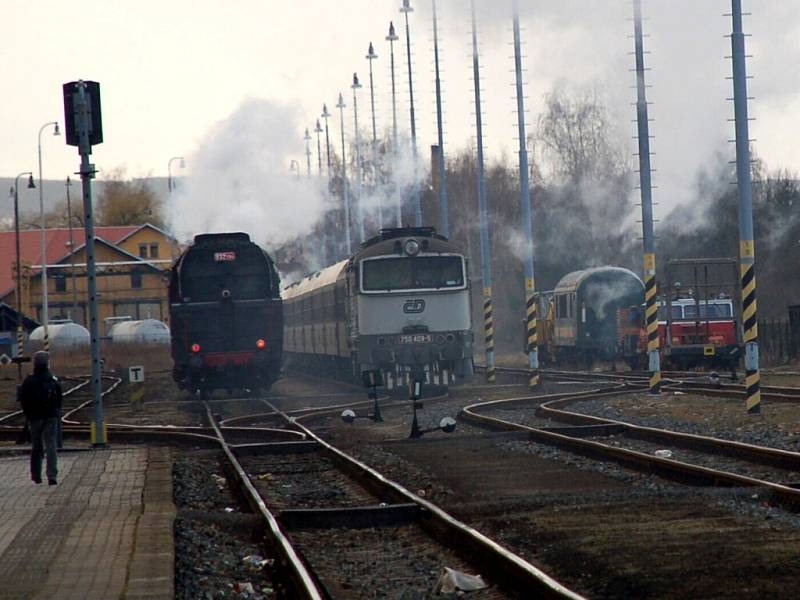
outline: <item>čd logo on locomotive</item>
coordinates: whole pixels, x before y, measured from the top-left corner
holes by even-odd
[[[425,299],[409,299],[404,302],[403,308],[403,312],[407,314],[411,314],[422,313],[425,309]]]

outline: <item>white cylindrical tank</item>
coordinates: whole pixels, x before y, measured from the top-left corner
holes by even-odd
[[[70,348],[85,347],[90,345],[90,335],[88,330],[79,324],[70,322],[71,323],[58,323],[48,325],[48,333],[51,343],[51,347],[55,350]],[[32,347],[39,347],[43,346],[44,326],[39,326],[30,333],[29,342]]]
[[[112,342],[119,343],[144,343],[169,344],[170,340],[170,332],[168,327],[162,322],[155,319],[147,319],[138,321],[124,321],[116,323],[111,329],[109,333]]]

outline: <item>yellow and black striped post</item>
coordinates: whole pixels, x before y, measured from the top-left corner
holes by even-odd
[[[753,240],[741,242],[741,276],[742,298],[743,340],[745,344],[745,375],[746,397],[746,409],[749,414],[760,414],[760,403],[761,399],[760,386],[760,372],[758,366],[758,335],[756,289],[754,258],[754,245]]]
[[[517,102],[519,154],[520,192],[522,227],[525,238],[525,254],[524,258],[527,337],[526,349],[529,357],[529,387],[536,387],[539,383],[538,343],[536,318],[537,300],[535,294],[534,271],[533,214],[531,205],[527,148],[527,137],[525,129],[525,115],[522,70],[521,38],[518,0],[513,1],[513,24],[516,96]]]
[[[44,324],[43,347],[44,352],[50,352],[50,346],[49,329],[47,323]]]
[[[492,307],[492,290],[490,286],[484,289],[484,320],[485,342],[486,364],[486,372],[487,382],[494,383],[496,378],[496,371],[494,357],[494,333]]]
[[[534,292],[535,288],[533,278],[526,278],[526,302],[527,324],[527,351],[531,360],[530,370],[529,375],[529,386],[534,387],[538,386],[540,382],[540,378],[538,368],[538,344],[537,321],[537,300]]]
[[[24,335],[22,327],[18,326],[16,331],[17,339],[17,356],[20,357],[24,356]]]
[[[24,355],[24,335],[22,326],[18,323],[16,331],[17,339],[17,349],[16,358],[21,359]],[[17,384],[20,384],[22,381],[22,363],[18,359],[17,364]]]
[[[634,21],[635,56],[637,79],[637,114],[639,170],[642,214],[645,297],[645,307],[649,371],[650,375],[649,388],[651,394],[659,394],[661,386],[660,356],[659,351],[656,264],[652,190],[652,178],[648,105],[646,97],[644,50],[641,0],[633,0]]]
[[[752,205],[752,184],[749,129],[745,41],[742,19],[743,17],[741,0],[732,0],[732,56],[734,98],[737,190],[739,199],[740,272],[742,291],[742,315],[745,349],[746,395],[746,409],[748,414],[760,414],[760,388],[759,355],[757,332],[757,320],[754,235]]]
[[[658,326],[657,287],[655,272],[655,254],[644,254],[645,294],[645,314],[649,368],[650,373],[649,388],[651,394],[660,394],[661,379]]]

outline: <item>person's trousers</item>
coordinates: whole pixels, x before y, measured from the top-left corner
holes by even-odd
[[[42,462],[46,453],[46,473],[48,480],[56,480],[58,475],[57,462],[57,438],[58,418],[53,417],[45,419],[29,420],[32,443],[32,450],[30,464],[32,480],[41,481]]]

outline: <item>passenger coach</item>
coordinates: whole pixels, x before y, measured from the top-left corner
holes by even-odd
[[[382,229],[379,235],[365,242],[353,256],[312,275],[286,288],[283,293],[285,317],[285,348],[289,359],[294,365],[351,376],[362,381],[370,373],[379,373],[395,383],[405,382],[409,377],[439,383],[457,383],[472,374],[473,341],[468,264],[462,251],[432,228]]]

